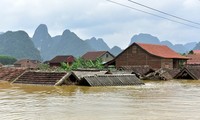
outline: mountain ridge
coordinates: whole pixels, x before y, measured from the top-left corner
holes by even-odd
[[[0,35],[0,54],[2,55],[6,55],[14,57],[18,59],[22,59],[26,58],[36,60],[41,60],[41,57],[39,51],[35,48],[34,44],[28,34],[24,31],[20,31],[22,30],[18,31],[8,31]]]
[[[106,44],[102,38],[97,38],[93,37],[90,39],[88,39],[84,40],[80,38],[73,32],[68,29],[64,30],[62,34],[61,35],[57,35],[53,37],[52,38],[48,32],[48,29],[46,25],[42,24],[37,27],[33,36],[32,40],[37,48],[40,50],[43,60],[49,60],[58,55],[72,55],[76,57],[79,57],[89,51],[110,51],[114,54],[116,55],[121,52],[119,48],[117,50],[116,48],[111,50],[107,44]]]
[[[116,56],[123,51],[120,47],[116,46],[112,48],[110,48],[102,38],[97,38],[93,37],[89,39],[84,40],[80,38],[79,37],[78,35],[68,29],[64,30],[62,34],[60,35],[53,36],[53,37],[49,34],[47,25],[43,24],[40,24],[36,29],[34,33],[32,38],[28,36],[28,34],[24,31],[17,31],[15,32],[9,31],[5,33],[0,34],[0,54],[3,54],[12,56],[18,58],[16,59],[27,58],[41,60],[41,59],[44,61],[49,60],[58,55],[72,55],[76,57],[80,57],[84,54],[89,51],[108,51],[112,54]],[[200,43],[192,42],[185,44],[173,44],[169,41],[165,40],[166,41],[162,41],[158,38],[152,35],[144,33],[140,33],[140,34],[135,35],[131,38],[130,43],[136,42],[154,44],[166,45],[170,48],[177,52],[182,53],[188,52],[194,48],[196,49],[200,49]]]
[[[196,42],[192,42],[184,44],[173,44],[169,41],[166,40],[164,41],[159,40],[158,38],[149,34],[141,33],[137,35],[134,35],[131,39],[130,45],[131,44],[134,42],[138,42],[150,44],[166,45],[167,46],[173,50],[179,53],[187,53],[191,50],[193,50],[195,45],[196,45]]]

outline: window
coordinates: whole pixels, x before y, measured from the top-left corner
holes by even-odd
[[[110,57],[108,56],[110,55],[106,54],[106,58]]]

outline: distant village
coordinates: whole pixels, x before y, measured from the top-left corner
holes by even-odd
[[[200,50],[195,50],[191,51],[186,55],[182,55],[177,53],[168,47],[164,45],[149,44],[139,43],[134,43],[118,54],[120,55],[115,56],[107,51],[89,51],[79,58],[75,58],[74,56],[70,55],[64,55],[56,56],[52,59],[48,61],[42,63],[38,60],[22,59],[15,62],[11,65],[4,65],[0,62],[0,80],[3,81],[9,82],[12,84],[23,84],[46,85],[51,85],[55,86],[70,85],[95,86],[113,86],[136,85],[144,85],[143,80],[170,80],[174,79],[181,80],[200,80]],[[83,61],[88,61],[84,63]]]

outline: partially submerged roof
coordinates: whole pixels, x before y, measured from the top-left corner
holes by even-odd
[[[40,61],[36,60],[25,59],[21,59],[17,61],[13,64],[21,64],[29,62],[36,63],[40,63]]]
[[[136,85],[143,85],[144,83],[134,75],[128,74],[130,75],[100,75],[90,76],[82,77],[84,78],[80,81],[80,85],[91,86],[121,86]]]
[[[0,80],[7,81],[12,81],[18,77],[25,72],[26,69],[22,68],[16,68],[12,67],[14,68],[10,67],[3,67],[1,68],[0,69]]]
[[[131,71],[131,73],[133,73],[137,74],[142,75],[142,76],[147,74],[151,72],[152,72],[156,71],[149,66],[147,65],[143,66],[125,66],[119,67],[122,69],[126,71]]]
[[[190,58],[191,59],[187,60],[187,64],[192,65],[196,65],[196,64],[200,65],[200,54],[189,54],[186,56]]]
[[[193,50],[193,54],[200,54],[200,50]]]
[[[150,44],[138,43],[132,43],[137,45],[139,46],[147,52],[153,55],[164,58],[180,59],[188,59],[188,58],[177,53],[171,49],[167,46],[163,45]]]
[[[51,63],[58,63],[65,62],[69,62],[69,63],[74,61],[76,59],[71,55],[59,55],[61,56],[57,56],[53,58],[53,59],[48,62]]]
[[[102,75],[106,74],[107,71],[103,71],[97,70],[99,71],[95,70],[90,70],[92,71],[73,71],[74,74],[80,79],[86,76],[91,76],[98,75]]]
[[[107,51],[92,51],[85,53],[82,57],[83,59],[88,60],[96,60],[96,59],[101,57],[102,56],[107,53],[114,57],[112,54]]]
[[[13,83],[22,84],[29,84],[46,85],[54,85],[58,86],[63,85],[72,85],[77,84],[79,79],[75,76],[76,75],[70,72],[69,73],[63,72],[48,72],[32,71],[28,71],[26,72],[22,75],[14,80]]]
[[[200,67],[186,67],[182,69],[175,77],[175,79],[189,79],[196,80],[200,80]]]

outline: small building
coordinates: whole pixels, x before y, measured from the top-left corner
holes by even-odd
[[[12,83],[17,84],[28,84],[45,85],[52,85],[56,86],[69,85],[74,85],[78,84],[79,80],[73,72],[65,73],[67,72],[49,72],[33,71],[27,71],[13,81]]]
[[[200,54],[200,50],[192,50],[193,54]]]
[[[145,65],[147,66],[122,66],[120,69],[120,70],[125,71],[129,71],[133,74],[136,74],[140,76],[144,76],[152,72],[155,72],[155,70],[154,70],[149,66]]]
[[[20,59],[22,60],[19,60],[14,63],[14,67],[20,67],[32,69],[36,69],[41,62],[37,60],[24,59]]]
[[[198,66],[194,67],[185,67],[173,78],[177,79],[192,80],[200,80],[200,67],[196,67]]]
[[[83,77],[79,83],[79,85],[86,86],[122,86],[139,85],[144,85],[144,82],[143,82],[138,78],[134,75],[132,74],[123,74],[121,75],[101,75],[87,76]]]
[[[188,54],[187,57],[189,57],[189,60],[187,60],[187,66],[200,66],[200,54]]]
[[[186,56],[190,59],[187,61],[187,66],[200,66],[200,50],[191,50],[193,51]]]
[[[0,69],[0,81],[12,81],[18,77],[26,71],[26,69],[22,68],[8,67],[3,67],[1,68]]]
[[[62,61],[63,62],[67,64],[72,65],[72,63],[76,60],[74,59],[76,58],[71,55],[65,55],[61,56],[57,56],[53,58],[53,59],[49,61],[49,64],[51,67],[56,66],[61,66]]]
[[[174,68],[178,68],[180,64],[181,63],[186,62],[188,59],[188,57],[183,56],[170,49],[170,48],[164,45],[147,44],[139,43],[134,43],[131,45],[122,52],[114,59],[105,64],[107,66],[111,65],[115,65],[117,69],[123,66],[145,66],[147,65],[154,69],[165,68],[173,69]]]
[[[113,59],[114,59],[114,54],[113,56],[110,52],[106,51],[91,51],[86,53],[81,57],[85,60],[90,60],[94,61],[98,59],[101,59],[103,63],[105,63]]]
[[[43,64],[49,64],[49,63],[48,59],[47,61],[44,61]]]

